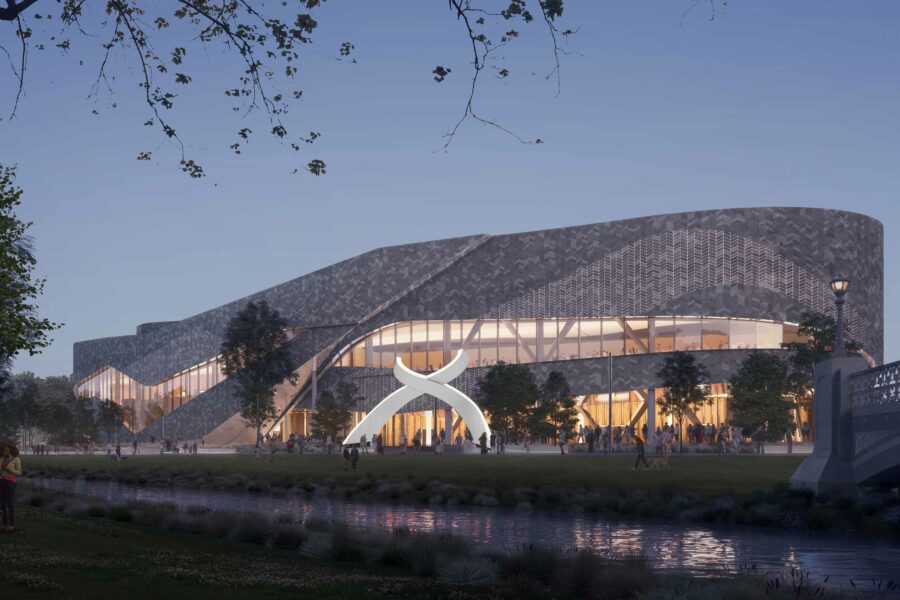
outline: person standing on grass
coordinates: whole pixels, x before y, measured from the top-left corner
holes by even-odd
[[[360,453],[358,448],[355,445],[350,451],[350,463],[353,471],[356,471],[358,462],[360,457]]]
[[[645,445],[643,439],[639,436],[635,434],[634,439],[636,448],[637,456],[635,464],[633,468],[635,470],[637,470],[640,463],[643,462],[645,468],[648,469],[650,468],[645,456]]]
[[[344,470],[347,471],[350,463],[351,456],[349,447],[344,447],[342,451],[342,457],[344,462],[345,468]]]
[[[270,459],[270,463],[274,463],[274,458],[277,451],[277,444],[276,440],[274,436],[269,439]],[[193,448],[196,450],[196,443]]]
[[[565,456],[565,446],[567,439],[566,433],[564,428],[560,428],[558,436],[558,446],[559,444],[561,454]]]
[[[463,443],[463,439],[461,433],[458,433],[455,440],[459,455],[460,454],[462,454],[463,446],[462,448]]]
[[[479,438],[480,453],[484,455],[488,454],[487,441],[488,443],[488,438],[486,433],[482,432]]]
[[[121,444],[117,442],[115,448],[115,452],[116,462],[121,461]]]
[[[0,449],[0,513],[2,513],[2,530],[8,532],[14,531],[14,497],[17,484],[17,479],[22,473],[21,463],[18,450],[13,442],[5,442]]]
[[[367,453],[367,437],[365,433],[363,433],[360,437],[360,446],[362,453]]]
[[[134,456],[138,454],[138,442],[136,438],[134,438],[132,446],[133,450],[132,452],[132,456]]]

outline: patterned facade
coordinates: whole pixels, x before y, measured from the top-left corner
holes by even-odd
[[[82,383],[105,369],[113,369],[148,387],[216,357],[227,321],[247,300],[266,299],[300,332],[290,343],[302,378],[297,387],[279,390],[281,407],[309,407],[313,388],[326,389],[339,380],[352,378],[364,392],[360,411],[380,400],[393,384],[389,373],[377,369],[335,366],[353,342],[389,324],[416,321],[527,319],[570,319],[670,315],[741,318],[796,323],[806,311],[833,313],[829,281],[840,273],[853,279],[847,310],[848,333],[875,362],[881,363],[883,339],[883,231],[880,222],[857,213],[809,208],[752,208],[681,213],[510,235],[481,235],[378,249],[183,320],[141,325],[135,335],[78,342],[74,348],[74,377]],[[204,436],[234,415],[237,404],[229,392],[226,379],[166,414],[167,434],[184,438]],[[652,352],[643,356],[619,356],[614,359],[614,380],[649,389],[661,354]],[[598,359],[558,361],[578,394],[605,391]],[[724,381],[743,350],[715,351],[707,364],[721,366]],[[478,377],[480,366],[468,370],[461,379],[464,391]],[[162,423],[152,423],[139,435],[160,437]],[[529,366],[541,373],[555,363],[541,360]],[[312,356],[316,356],[315,387],[312,381]],[[428,398],[419,401],[419,408],[428,406]]]

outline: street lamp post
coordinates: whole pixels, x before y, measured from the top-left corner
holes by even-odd
[[[846,294],[849,288],[850,281],[843,277],[837,277],[830,282],[830,286],[834,294],[837,315],[836,326],[835,342],[833,350],[833,356],[838,357],[845,357],[846,353],[844,341],[844,324],[843,309],[846,298]]]

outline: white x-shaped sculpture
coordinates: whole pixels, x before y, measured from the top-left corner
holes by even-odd
[[[477,441],[483,432],[489,441],[490,433],[486,419],[477,404],[462,392],[448,384],[466,369],[468,362],[468,355],[462,348],[452,361],[437,371],[427,376],[411,370],[403,364],[401,358],[397,357],[394,369],[394,375],[404,386],[393,392],[372,409],[348,435],[343,443],[347,445],[359,443],[363,434],[370,441],[389,419],[412,400],[423,394],[429,394],[443,401],[457,412],[467,425],[473,437]]]

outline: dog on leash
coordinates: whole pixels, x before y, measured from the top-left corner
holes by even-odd
[[[659,456],[657,457],[650,457],[648,460],[650,469],[656,469],[660,470],[664,469],[669,470],[670,466],[667,456]]]

